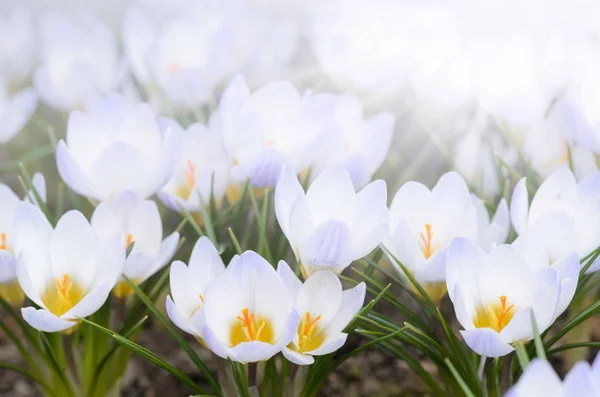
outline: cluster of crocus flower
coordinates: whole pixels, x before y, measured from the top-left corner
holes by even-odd
[[[329,270],[317,271],[302,283],[284,260],[279,262],[276,269],[257,253],[248,251],[234,257],[226,268],[215,247],[207,237],[201,237],[195,245],[188,266],[180,261],[173,262],[170,270],[171,296],[167,297],[167,310],[170,318],[179,328],[192,335],[219,356],[243,363],[263,361],[281,352],[291,361],[300,365],[312,364],[315,356],[331,353],[343,345],[347,336],[343,331],[363,305],[365,294],[365,284],[361,283],[352,289],[343,291],[340,279]]]

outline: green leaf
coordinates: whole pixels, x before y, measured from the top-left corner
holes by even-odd
[[[350,358],[359,353],[367,349],[394,337],[399,334],[405,331],[406,327],[402,327],[396,331],[384,336],[380,337],[369,342],[345,354],[339,358],[335,360],[333,365],[335,369],[345,361]]]
[[[521,342],[518,342],[514,345],[516,354],[520,365],[523,371],[529,366],[530,361],[526,350],[524,346]]]
[[[536,356],[539,358],[546,360],[546,354],[544,348],[543,342],[542,342],[537,324],[533,310],[530,311],[530,312],[532,324],[532,328],[534,336],[534,341],[536,352]]]
[[[232,368],[235,384],[240,397],[250,397],[248,389],[248,380],[243,365],[239,363],[235,362],[228,358],[228,360]]]
[[[27,377],[46,391],[48,396],[56,395],[54,391],[46,381],[32,374],[25,370],[15,366],[9,364],[1,363],[0,361],[0,368],[12,371],[18,373]]]
[[[184,217],[200,237],[205,236],[205,235],[201,228],[193,217],[186,208],[184,208],[182,204],[177,201],[176,202],[177,205]]]
[[[475,394],[473,393],[465,382],[460,375],[452,363],[450,359],[447,358],[445,361],[450,371],[461,388],[467,397],[475,397]]]
[[[169,321],[157,310],[153,303],[143,291],[134,283],[130,279],[123,275],[124,280],[129,284],[141,301],[145,304],[148,309],[165,327],[174,339],[188,355],[192,361],[202,372],[205,377],[214,389],[216,391],[220,392],[220,388],[219,383],[202,360],[201,360],[188,343],[173,327]]]
[[[142,357],[146,359],[158,367],[170,373],[186,385],[198,393],[205,393],[205,391],[181,371],[163,360],[155,354],[149,350],[106,328],[84,318],[80,318],[81,321],[98,329],[114,340],[118,343],[126,347]]]
[[[243,252],[238,240],[230,226],[228,229],[228,231],[235,249],[238,255],[241,255],[242,253]]]
[[[574,328],[582,323],[595,314],[600,311],[600,300],[598,300],[576,316],[570,321],[548,341],[545,345],[545,349],[548,350],[565,335]]]

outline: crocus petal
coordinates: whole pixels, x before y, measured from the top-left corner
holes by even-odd
[[[323,344],[315,350],[307,352],[307,354],[318,356],[319,355],[324,355],[332,353],[336,351],[342,347],[345,343],[348,335],[344,333],[341,333],[332,338],[329,338],[323,342]]]
[[[281,172],[280,176],[275,189],[275,212],[280,226],[286,237],[290,240],[290,220],[292,208],[299,196],[304,195],[304,192],[296,175],[290,167],[284,167]]]
[[[16,267],[16,259],[13,253],[7,250],[0,250],[0,283],[6,283],[13,280],[17,278]]]
[[[179,233],[175,231],[170,235],[161,243],[160,248],[158,255],[156,259],[155,265],[151,273],[148,277],[150,276],[161,268],[166,265],[168,261],[172,258],[176,250],[179,243]]]
[[[232,360],[242,363],[250,363],[267,360],[279,352],[278,347],[268,343],[257,341],[253,341],[251,342],[243,342],[234,347],[229,350],[229,355]]]
[[[84,318],[96,312],[105,302],[112,288],[112,285],[102,283],[96,287],[82,298],[81,301],[60,317],[64,319],[69,319]]]
[[[592,378],[591,368],[587,362],[579,362],[572,368],[566,376],[564,382],[564,396],[591,397],[597,397],[600,390],[596,389],[595,384],[596,380]]]
[[[319,225],[331,219],[337,219],[349,225],[353,225],[356,209],[356,197],[353,184],[346,170],[342,167],[335,167],[326,168],[315,180],[310,186],[306,194],[307,199],[315,225]]]
[[[526,178],[522,178],[517,184],[514,189],[511,201],[510,213],[513,226],[518,235],[526,232],[528,227],[529,207],[529,200],[526,182]]]
[[[500,357],[508,354],[515,349],[507,343],[503,341],[499,334],[493,330],[488,328],[480,328],[482,329],[464,330],[460,331],[467,345],[476,353],[482,356],[491,357]]]
[[[41,309],[37,310],[33,307],[29,307],[21,309],[22,315],[24,320],[35,329],[45,332],[56,332],[65,330],[74,326],[76,322],[66,320],[58,317],[46,310]]]
[[[559,378],[548,361],[535,358],[530,364],[517,383],[509,391],[505,396],[516,397],[564,397],[563,386]]]
[[[280,260],[277,268],[277,272],[282,282],[286,288],[290,296],[290,301],[295,302],[298,291],[302,285],[302,283],[286,262],[282,260]]]
[[[576,181],[574,176],[570,170],[566,167],[561,167],[548,177],[542,184],[537,191],[533,199],[529,211],[529,223],[532,224],[541,216],[550,212],[558,210],[562,210],[566,207],[571,207],[574,203],[576,196]]]
[[[84,196],[100,200],[104,197],[97,193],[94,186],[91,183],[90,178],[73,157],[66,145],[64,141],[61,140],[58,144],[56,151],[56,158],[58,171],[63,181],[75,192]]]
[[[188,325],[188,322],[179,311],[170,296],[167,296],[166,301],[166,310],[168,315],[170,319],[177,327],[186,332],[193,335],[195,334]]]
[[[314,363],[314,359],[311,355],[303,354],[293,350],[286,347],[281,351],[286,359],[291,362],[298,365],[310,365]]]
[[[332,219],[323,223],[313,232],[309,238],[300,248],[300,254],[301,260],[306,270],[309,274],[319,270],[332,270],[339,273],[344,268],[349,265],[352,259],[349,255],[352,249],[352,242],[350,239],[350,232],[346,224],[338,220]]]
[[[362,282],[351,289],[346,290],[342,292],[342,301],[339,310],[335,316],[327,326],[327,333],[333,335],[340,334],[354,318],[363,306],[366,292],[366,286],[364,282]]]
[[[352,229],[352,239],[354,243],[354,257],[358,259],[364,257],[376,247],[381,241],[386,226],[384,222],[387,210],[386,204],[387,194],[386,183],[382,180],[378,180],[371,183],[356,194],[356,217]]]
[[[223,359],[227,359],[230,355],[229,350],[223,343],[215,334],[207,324],[203,327],[202,334],[203,332],[203,337],[207,345],[212,352]]]
[[[309,277],[300,288],[297,295],[295,307],[301,314],[310,313],[313,317],[319,314],[324,324],[328,324],[336,314],[340,306],[342,298],[342,285],[339,279],[333,272],[325,270],[316,272]]]

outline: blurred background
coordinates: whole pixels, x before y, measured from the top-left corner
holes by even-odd
[[[404,181],[415,179],[432,186],[441,174],[452,169],[459,171],[478,195],[491,202],[508,195],[510,185],[523,174],[537,182],[559,165],[569,164],[580,179],[597,170],[600,150],[600,2],[593,0],[412,1],[408,0],[283,1],[271,0],[102,0],[0,0],[0,181],[18,189],[18,162],[23,162],[30,171],[42,171],[48,181],[50,201],[59,180],[53,155],[57,139],[64,137],[69,111],[81,109],[112,92],[121,92],[133,102],[147,100],[158,114],[173,117],[184,125],[208,119],[227,83],[238,73],[244,74],[251,89],[282,78],[295,84],[301,91],[354,94],[362,104],[365,118],[385,110],[396,114],[395,134],[386,160],[376,176],[387,180],[390,198]],[[358,363],[350,363],[342,378],[330,380],[328,396],[355,378],[361,377],[360,395],[377,395],[360,374],[362,367],[377,368],[373,379],[390,378],[390,385],[398,383],[403,364],[374,353]],[[184,394],[153,369],[135,361],[129,395],[159,396]],[[0,374],[0,396],[33,395],[32,386],[12,375]],[[163,356],[176,347],[141,339],[140,344],[151,343]],[[177,96],[179,87],[194,80],[191,96]],[[11,347],[0,344],[0,360],[11,360]],[[189,70],[188,80],[173,79],[171,73]],[[171,351],[170,360],[181,365],[182,357]]]

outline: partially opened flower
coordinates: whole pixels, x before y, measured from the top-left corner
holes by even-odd
[[[596,358],[591,366],[586,362],[579,362],[571,369],[562,382],[548,361],[538,358],[534,359],[526,369],[517,382],[505,395],[505,397],[571,397],[575,396],[584,397],[594,397],[600,395],[600,353]]]
[[[184,129],[174,122],[170,121],[174,137],[178,145],[174,175],[166,185],[158,192],[158,196],[164,204],[174,211],[180,211],[179,204],[190,213],[200,213],[202,205],[208,206],[213,193],[216,205],[220,206],[228,185],[230,164],[220,134],[216,131],[212,130],[201,124],[195,123]]]
[[[119,59],[117,43],[109,27],[90,14],[72,17],[52,11],[43,14],[40,24],[40,36],[42,40],[41,63],[34,75],[34,86],[44,102],[61,111],[80,109],[90,102],[115,90],[124,74],[124,69]]]
[[[225,272],[225,266],[215,247],[207,237],[201,237],[196,243],[192,251],[188,265],[180,261],[173,261],[170,270],[170,286],[171,296],[167,296],[166,307],[169,317],[177,327],[194,336],[203,343],[203,329],[205,322],[204,306],[207,286]]]
[[[174,254],[179,241],[179,232],[174,232],[163,240],[163,231],[162,222],[158,208],[155,202],[148,200],[140,200],[134,193],[126,192],[116,199],[100,203],[92,215],[91,222],[92,228],[100,239],[108,239],[121,232],[125,238],[126,250],[133,243],[133,247],[126,260],[122,273],[135,284],[140,284],[166,265]],[[125,298],[133,293],[132,287],[123,279],[117,283],[113,293],[119,298]]]
[[[14,217],[15,231],[15,252],[17,256],[17,277],[25,295],[41,309],[30,307],[21,309],[24,320],[36,329],[46,332],[68,331],[77,325],[79,320],[96,312],[104,303],[121,274],[125,257],[124,240],[121,233],[106,241],[100,241],[83,215],[77,211],[69,211],[61,217],[54,230],[40,209],[29,203],[20,203],[16,208]]]
[[[464,180],[456,173],[451,172],[442,176],[432,191],[418,182],[409,181],[400,188],[393,199],[389,212],[389,230],[383,240],[384,247],[388,251],[408,269],[429,295],[434,302],[438,301],[446,294],[446,251],[452,239],[456,237],[465,237],[473,240],[477,239],[478,228],[477,209],[474,205]]]
[[[478,223],[477,244],[486,251],[489,251],[493,246],[505,243],[510,231],[510,219],[508,207],[506,200],[501,199],[491,220],[488,211],[483,201],[473,193],[471,196],[473,204],[476,209]]]
[[[352,262],[369,254],[380,242],[385,229],[386,201],[386,183],[381,180],[373,181],[356,194],[349,173],[342,166],[333,166],[320,174],[305,193],[292,169],[286,167],[282,173],[275,192],[275,209],[279,225],[287,238],[300,265],[305,278],[320,270],[329,270],[339,274]]]
[[[141,198],[146,198],[155,193],[167,183],[173,172],[176,148],[169,129],[161,131],[157,122],[148,105],[141,103],[128,112],[125,98],[118,95],[112,95],[97,103],[85,112],[75,111],[70,114],[67,129],[66,142],[61,140],[58,145],[56,154],[59,173],[67,185],[76,192],[84,196],[101,201],[117,198],[120,194],[127,190],[134,192]]]
[[[231,164],[231,185],[227,193],[228,200],[234,203],[240,196],[248,179],[253,188],[267,188],[275,186],[280,175],[282,166],[286,164],[297,174],[309,166],[312,155],[311,150],[316,143],[320,128],[320,117],[310,102],[310,98],[301,96],[296,88],[287,81],[272,82],[251,93],[242,76],[237,76],[227,87],[221,98],[218,109],[211,119],[211,125],[221,131]]]
[[[525,178],[518,182],[513,193],[511,204],[511,216],[513,227],[519,235],[526,233],[542,216],[553,213],[562,213],[572,219],[574,229],[573,234],[574,238],[568,240],[573,244],[569,249],[577,252],[581,259],[600,245],[600,172],[578,182],[568,168],[562,167],[557,170],[544,181],[535,194],[529,206],[528,193]],[[595,261],[587,271],[592,272],[600,269],[600,261]]]
[[[364,302],[365,294],[365,286],[362,282],[352,289],[343,291],[341,282],[337,276],[330,271],[319,271],[313,274],[303,284],[285,262],[279,261],[277,271],[288,291],[293,302],[294,306],[300,317],[300,322],[294,339],[283,351],[284,356],[289,360],[299,365],[308,365],[314,362],[314,356],[329,354],[343,347],[348,335],[343,331],[361,308]]]
[[[522,254],[530,268],[535,271],[550,267],[556,269],[561,283],[559,302],[555,315],[556,318],[568,307],[575,293],[578,283],[580,268],[578,257],[574,250],[576,236],[572,219],[563,212],[553,212],[539,217],[532,226],[515,240],[512,245]]]
[[[495,247],[487,254],[468,239],[457,238],[452,241],[447,254],[447,287],[458,321],[464,329],[460,332],[468,346],[479,355],[490,357],[498,357],[506,355],[514,350],[513,344],[533,339],[532,312],[534,316],[540,333],[545,331],[559,314],[561,281],[558,272],[553,266],[534,271],[529,267],[523,255],[510,245],[500,245]]]
[[[24,295],[17,279],[16,264],[16,260],[14,252],[14,211],[21,200],[12,190],[9,186],[0,183],[0,292],[0,297],[10,304],[16,306],[22,305],[24,299]],[[46,195],[45,182],[42,174],[36,173],[33,178],[33,184],[41,199],[45,201]],[[36,202],[31,191],[23,200],[35,203]]]
[[[0,144],[4,144],[13,138],[16,134],[20,132],[28,121],[37,107],[38,100],[34,90],[30,88],[24,89],[10,96],[7,90],[7,86],[0,75],[0,124],[2,127],[0,130]]]
[[[209,348],[220,357],[244,363],[264,361],[275,355],[291,342],[296,334],[299,323],[299,318],[286,289],[273,267],[259,255],[251,251],[246,251],[228,267],[224,275],[215,280],[207,287],[204,299],[204,310],[206,321],[203,330],[203,337]]]
[[[347,95],[317,94],[315,98],[315,105],[330,109],[331,115],[325,118],[326,126],[323,131],[311,172],[315,176],[329,165],[343,165],[348,171],[356,188],[360,189],[370,182],[374,173],[379,169],[387,154],[391,143],[395,120],[395,116],[388,112],[379,113],[367,119],[363,116],[363,106],[355,96]]]

